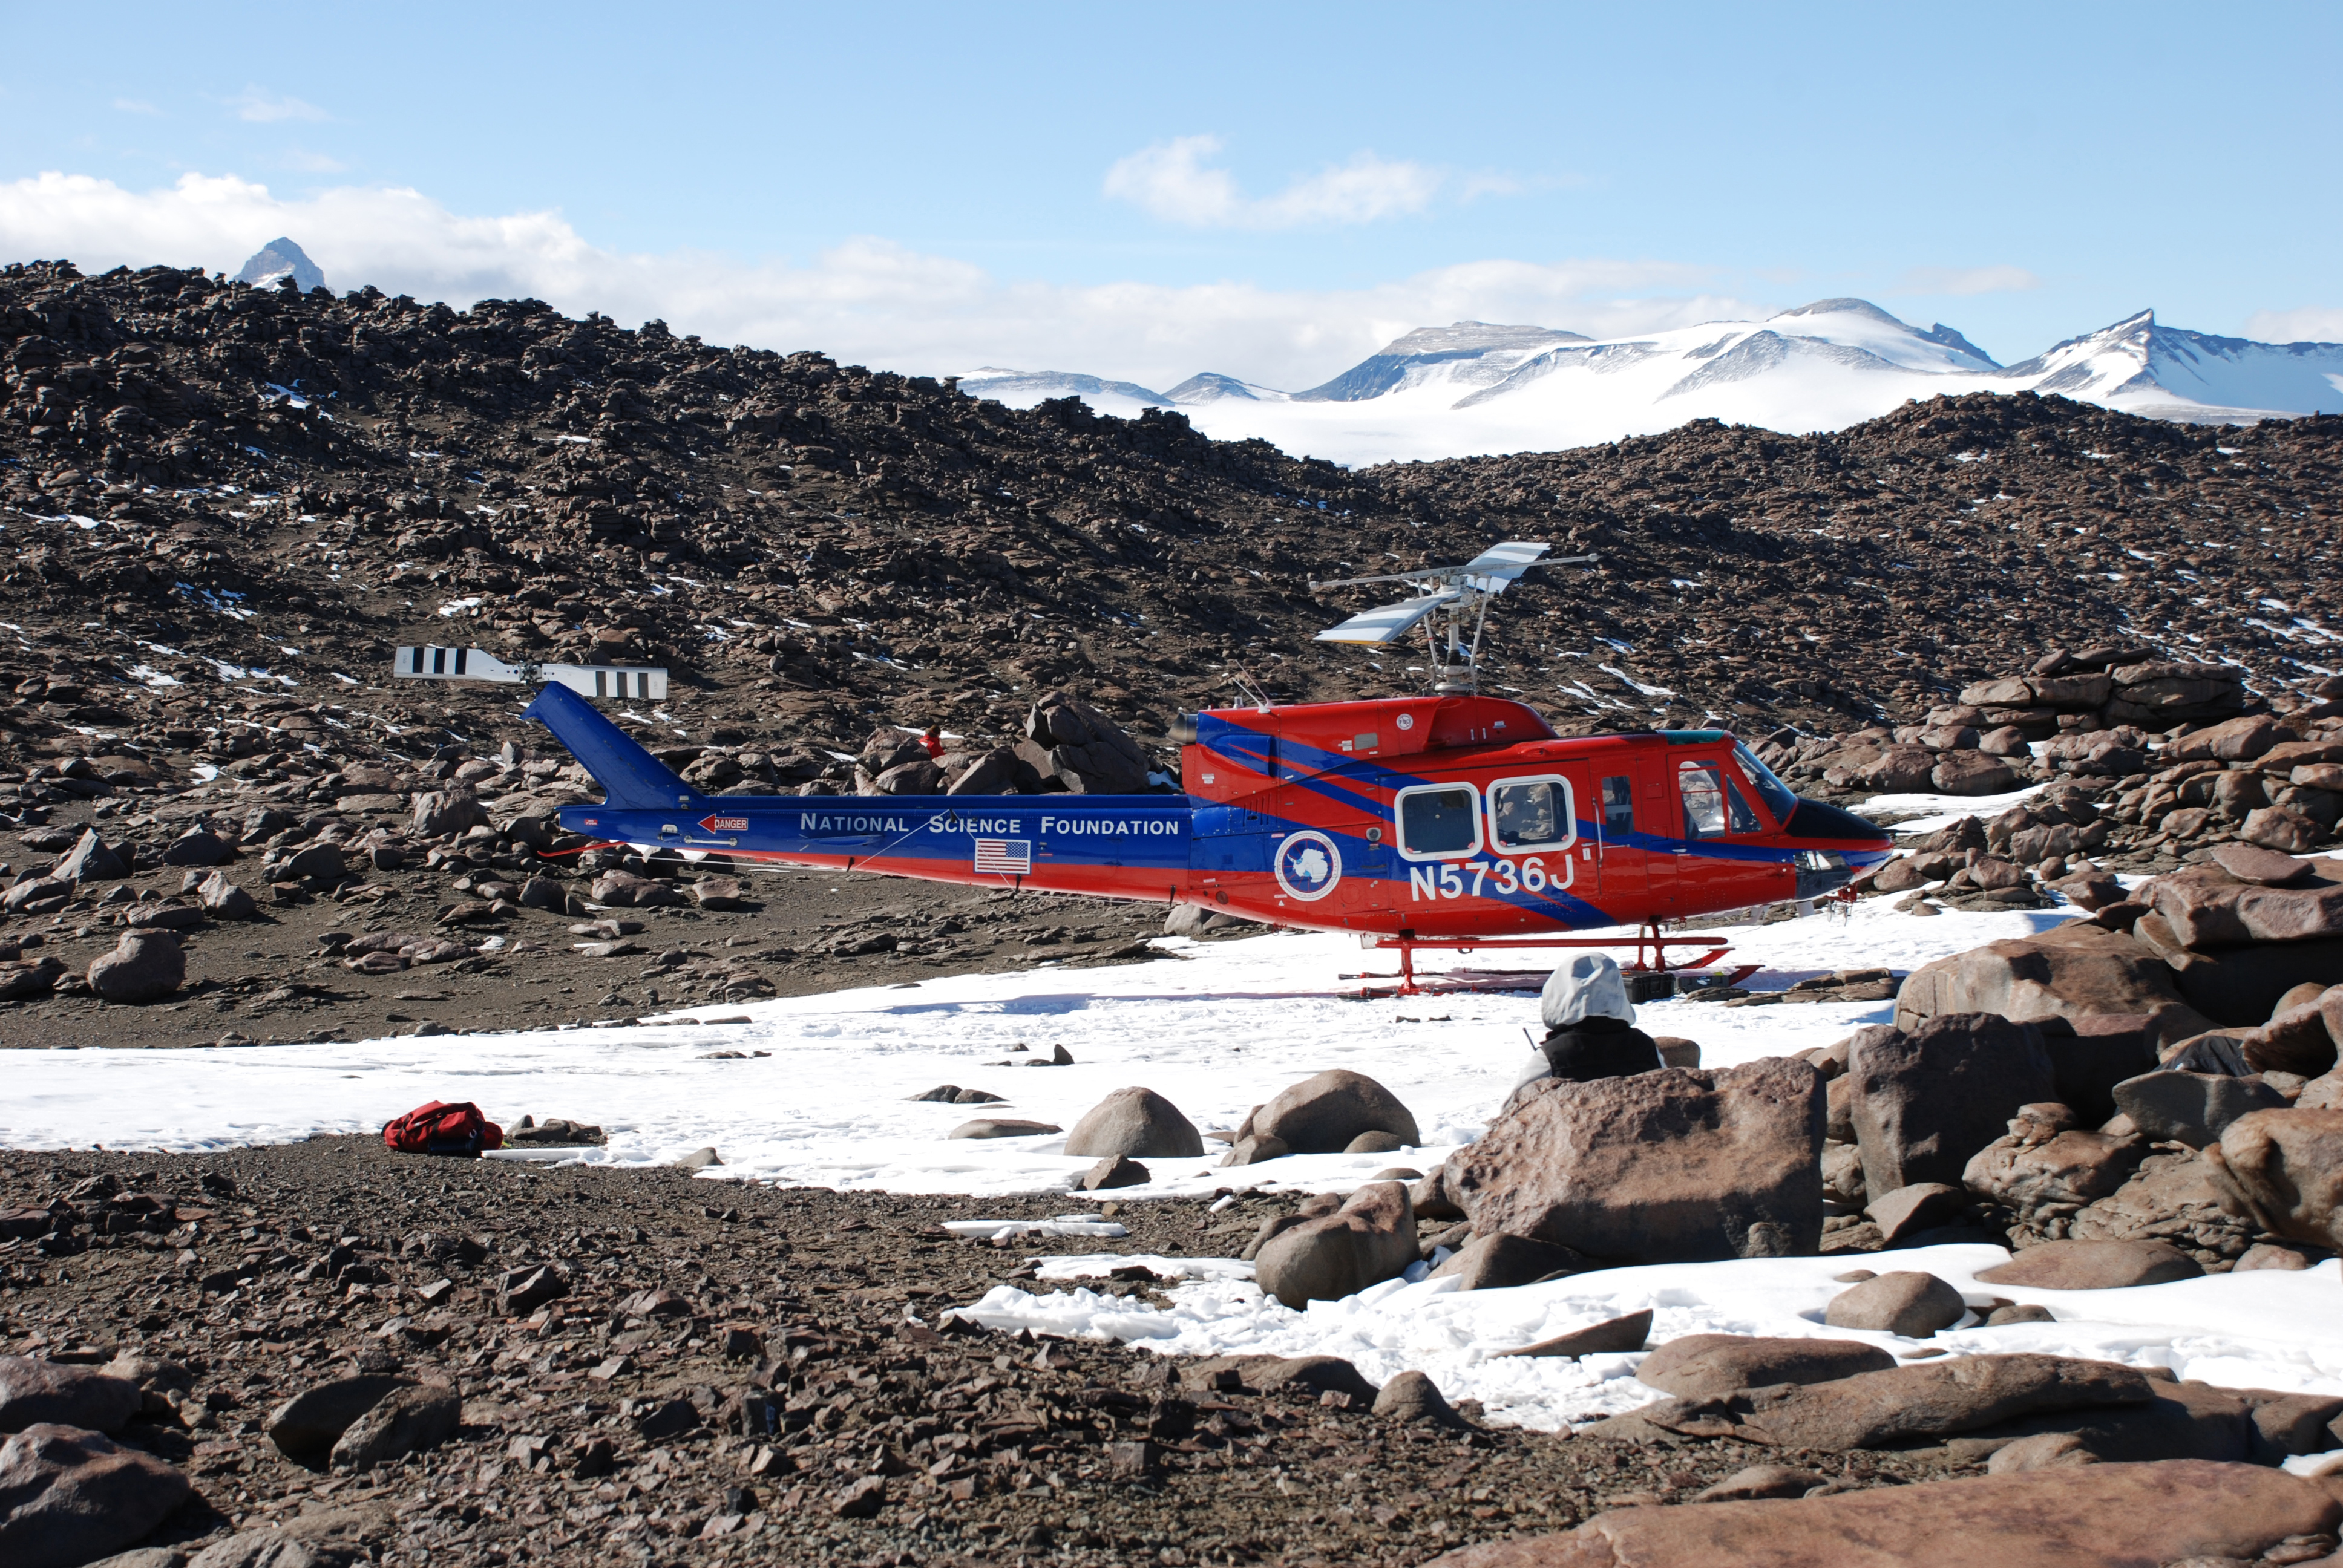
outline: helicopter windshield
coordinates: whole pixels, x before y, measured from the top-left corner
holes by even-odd
[[[1735,748],[1735,759],[1779,823],[1785,825],[1799,805],[1799,798],[1744,744],[1736,741]]]

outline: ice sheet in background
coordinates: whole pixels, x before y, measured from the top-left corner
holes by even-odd
[[[1497,1422],[1551,1430],[1621,1412],[1664,1396],[1634,1378],[1642,1353],[1569,1359],[1496,1357],[1494,1353],[1644,1309],[1654,1312],[1651,1343],[1702,1332],[1860,1340],[1900,1354],[1928,1345],[1958,1355],[2028,1352],[2113,1360],[2219,1385],[2343,1395],[2343,1315],[2334,1311],[2343,1264],[2332,1260],[2307,1271],[2260,1271],[2122,1290],[2066,1292],[1980,1283],[1973,1276],[2009,1257],[1999,1246],[1964,1244],[1901,1251],[1883,1256],[1755,1260],[1612,1269],[1515,1289],[1460,1292],[1451,1279],[1391,1282],[1298,1312],[1263,1296],[1246,1276],[1184,1259],[1194,1278],[1168,1286],[1168,1310],[1082,1288],[1038,1296],[1004,1285],[957,1311],[987,1327],[1121,1340],[1172,1355],[1329,1354],[1349,1359],[1377,1384],[1408,1369],[1425,1372],[1451,1401],[1476,1397]],[[1926,1342],[1824,1325],[1828,1300],[1846,1287],[1834,1277],[1858,1266],[1935,1272],[1979,1307],[1996,1298],[2049,1308],[2058,1322],[1950,1330]],[[1100,1276],[1135,1259],[1101,1255],[1044,1261],[1045,1281]]]
[[[861,1190],[987,1194],[1066,1189],[1090,1161],[1063,1154],[1063,1136],[951,1141],[950,1130],[978,1117],[1013,1116],[1068,1128],[1114,1088],[1140,1083],[1166,1096],[1202,1129],[1228,1129],[1280,1089],[1328,1068],[1350,1068],[1382,1081],[1414,1112],[1426,1145],[1390,1154],[1297,1156],[1237,1171],[1218,1167],[1219,1144],[1202,1159],[1149,1161],[1151,1185],[1114,1192],[1122,1199],[1234,1186],[1342,1190],[1393,1165],[1425,1170],[1481,1131],[1505,1096],[1537,1023],[1534,993],[1362,998],[1342,974],[1392,970],[1393,958],[1325,934],[1273,934],[1203,944],[1164,939],[1174,958],[1144,964],[956,977],[707,1010],[747,1023],[441,1036],[225,1050],[10,1051],[0,1146],[203,1150],[298,1140],[314,1132],[368,1132],[427,1100],[474,1101],[498,1121],[558,1116],[602,1125],[610,1141],[584,1158],[600,1164],[658,1165],[713,1144],[726,1164],[705,1174]],[[1763,965],[1755,984],[1775,986],[1855,963],[1909,969],[1941,956],[2057,923],[2059,910],[1910,918],[1872,900],[1851,912],[1728,930],[1735,960]],[[1743,1007],[1672,1000],[1639,1009],[1646,1030],[1697,1040],[1708,1065],[1729,1065],[1825,1044],[1891,1013],[1888,1003]],[[1426,955],[1424,968],[1550,966],[1554,950],[1515,957],[1480,952]],[[1007,1095],[1004,1104],[965,1107],[909,1099],[945,1082]],[[1061,1042],[1076,1060],[1068,1067],[1014,1066]]]

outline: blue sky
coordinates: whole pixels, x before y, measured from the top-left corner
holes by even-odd
[[[1207,367],[1291,387],[1330,376],[1396,329],[1463,316],[1624,331],[1860,294],[1917,323],[1946,320],[2006,361],[2152,305],[2166,322],[2218,333],[2343,337],[2336,147],[2343,143],[2343,9],[2334,5],[1596,6],[1205,5],[1159,7],[7,7],[0,87],[0,259],[66,253],[87,265],[166,260],[228,269],[281,228],[310,249],[337,287],[369,281],[433,297],[514,291],[729,339],[940,371],[992,362],[1167,381]]]

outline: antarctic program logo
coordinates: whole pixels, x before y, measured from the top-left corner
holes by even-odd
[[[1332,892],[1341,879],[1341,858],[1334,841],[1325,834],[1312,829],[1292,833],[1279,847],[1272,859],[1277,882],[1290,897],[1312,902]]]

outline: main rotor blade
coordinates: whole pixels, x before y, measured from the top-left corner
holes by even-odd
[[[1444,588],[1434,592],[1364,612],[1317,634],[1314,640],[1373,645],[1390,644],[1401,638],[1418,623],[1435,611],[1461,601],[1466,595],[1455,588]]]

